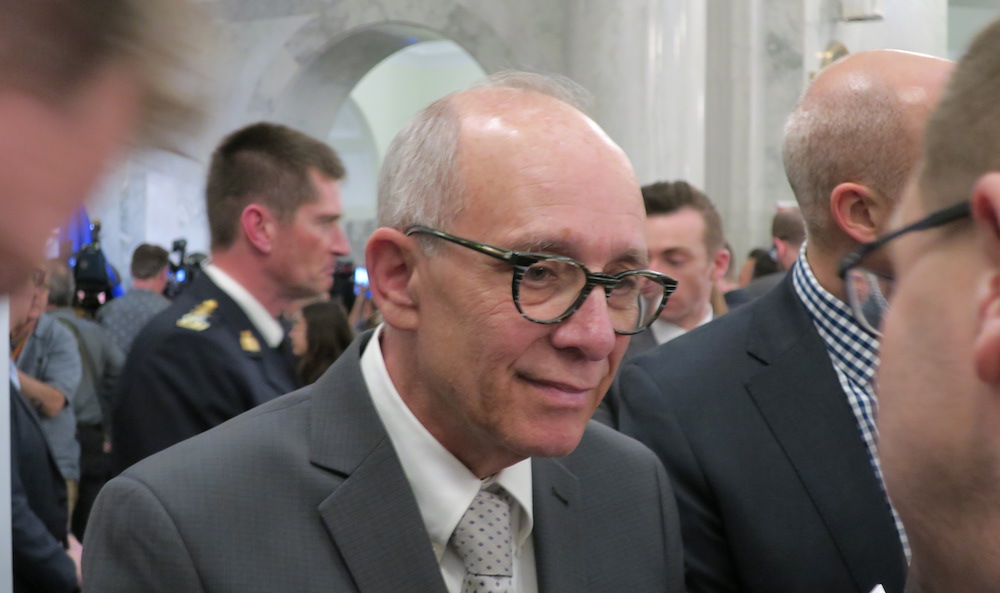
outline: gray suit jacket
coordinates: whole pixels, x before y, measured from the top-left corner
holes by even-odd
[[[609,397],[618,416],[611,423],[649,446],[664,461],[676,492],[683,530],[688,586],[691,592],[792,593],[867,593],[880,582],[888,593],[902,592],[906,565],[900,541],[884,494],[874,472],[855,417],[842,390],[824,344],[794,290],[790,274],[779,287],[754,302],[662,346],[622,368]]]
[[[361,336],[316,384],[268,403],[137,464],[105,487],[94,508],[84,553],[84,583],[93,592],[276,592],[444,593],[445,586],[415,500],[392,444],[372,405],[360,369],[360,354],[371,334]],[[534,537],[538,583],[541,592],[630,591],[683,591],[682,563],[677,514],[669,482],[658,459],[640,444],[592,422],[577,450],[566,458],[533,460]]]

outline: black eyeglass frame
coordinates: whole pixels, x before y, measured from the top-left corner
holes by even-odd
[[[878,277],[885,281],[892,282],[895,277],[866,268],[860,264],[864,259],[890,242],[911,232],[936,228],[955,221],[966,219],[971,216],[971,203],[966,201],[938,210],[921,219],[868,243],[862,245],[843,259],[838,270],[838,275],[843,282],[852,312],[857,321],[875,336],[882,336],[877,321],[869,319],[865,311],[867,299],[863,302],[859,299],[848,276],[853,269],[863,269],[867,273]],[[887,296],[882,294],[882,303],[878,314],[881,319],[888,307]]]
[[[861,261],[870,254],[883,247],[891,241],[903,235],[916,231],[939,227],[954,221],[960,220],[971,216],[971,202],[965,201],[936,211],[921,219],[868,243],[862,245],[842,260],[838,272],[840,279],[845,280],[849,270],[858,266]]]
[[[512,297],[519,314],[528,321],[545,325],[557,324],[565,320],[579,309],[596,286],[601,286],[605,292],[605,298],[610,298],[611,291],[629,276],[643,276],[661,285],[665,292],[649,322],[631,331],[613,330],[620,335],[634,335],[644,330],[657,318],[677,286],[677,281],[669,276],[650,270],[629,270],[615,275],[591,272],[583,263],[565,256],[544,253],[510,250],[467,239],[422,225],[413,225],[404,233],[408,236],[415,234],[427,234],[450,242],[506,262],[513,267]],[[520,284],[526,272],[530,266],[543,261],[560,261],[574,265],[585,273],[585,282],[578,297],[561,315],[549,320],[541,320],[530,317],[522,310],[519,293]]]

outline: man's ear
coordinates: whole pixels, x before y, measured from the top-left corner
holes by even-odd
[[[978,180],[973,190],[971,204],[972,214],[981,238],[979,248],[985,250],[985,259],[990,267],[989,274],[980,287],[977,300],[978,314],[978,326],[974,350],[974,361],[977,374],[980,380],[991,385],[1000,385],[1000,173],[989,173]]]
[[[772,237],[772,242],[777,261],[781,270],[786,270],[790,267],[785,264],[790,246],[784,241],[776,237]]]
[[[372,298],[387,324],[397,329],[412,330],[418,328],[419,314],[417,291],[419,276],[416,269],[417,255],[420,247],[416,239],[408,236],[397,230],[383,227],[376,230],[368,240],[365,251],[365,261],[368,271]]]
[[[858,243],[866,243],[875,240],[885,227],[891,214],[890,205],[881,197],[868,187],[857,183],[842,183],[835,187],[830,196],[831,213],[838,227],[845,233]]]
[[[713,283],[719,281],[725,274],[728,268],[731,255],[728,249],[723,248],[716,251],[712,263],[711,279]]]
[[[278,221],[268,209],[261,205],[252,203],[245,207],[240,216],[240,224],[244,235],[251,246],[257,251],[264,254],[270,254],[273,250],[273,244],[277,229]]]

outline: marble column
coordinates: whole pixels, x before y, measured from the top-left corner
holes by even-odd
[[[633,162],[640,184],[660,180],[684,179],[703,187],[705,182],[704,129],[706,10],[703,0],[651,0],[647,2],[609,2],[605,0],[579,0],[569,4],[568,75],[592,93],[591,115],[625,151]]]
[[[706,190],[718,204],[737,266],[741,263],[751,247],[768,245],[770,237],[770,221],[777,203],[795,201],[784,174],[781,154],[783,125],[804,86],[803,45],[804,15],[802,0],[709,0],[708,5],[707,59],[708,67],[706,107]]]

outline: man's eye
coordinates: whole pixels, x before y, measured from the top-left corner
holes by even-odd
[[[526,271],[524,277],[524,281],[536,283],[541,283],[553,280],[558,276],[557,272],[552,265],[546,262],[539,262],[529,267]]]

